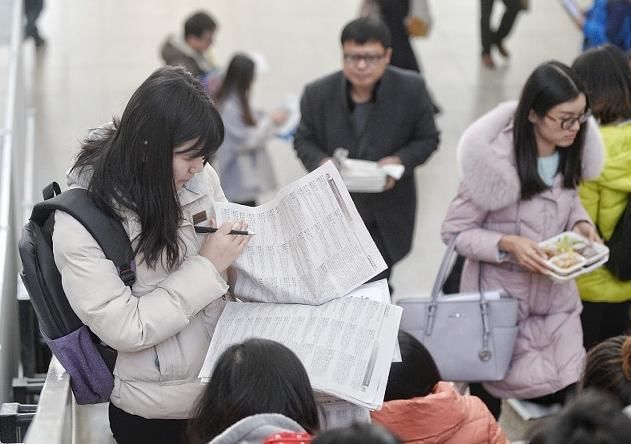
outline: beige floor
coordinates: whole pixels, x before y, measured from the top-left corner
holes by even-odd
[[[32,73],[27,80],[32,87],[32,102],[36,115],[35,183],[36,201],[43,185],[52,180],[63,181],[63,173],[86,131],[120,113],[131,93],[152,70],[160,65],[158,46],[168,32],[179,32],[184,17],[194,9],[209,8],[221,24],[214,53],[221,65],[237,50],[260,51],[268,60],[269,70],[259,76],[254,96],[255,103],[266,108],[277,106],[287,94],[299,95],[305,82],[340,68],[339,36],[342,25],[356,15],[359,0],[216,0],[212,2],[189,0],[137,0],[132,2],[119,0],[48,0],[41,22],[41,31],[48,41],[47,47],[36,55],[33,47],[27,47],[27,66]],[[419,201],[415,241],[412,253],[394,269],[394,284],[398,296],[425,294],[429,292],[442,248],[438,235],[444,212],[457,187],[458,173],[455,147],[460,134],[471,121],[500,101],[516,98],[525,79],[533,68],[542,61],[556,59],[569,63],[578,54],[580,36],[556,0],[531,0],[531,9],[519,17],[516,28],[507,43],[513,57],[493,72],[482,68],[479,63],[478,2],[473,0],[433,0],[432,4],[435,22],[431,38],[415,42],[429,85],[445,112],[437,119],[443,135],[440,151],[424,166],[417,170]],[[280,182],[284,184],[302,175],[304,171],[287,143],[276,141],[269,146]],[[512,438],[520,437],[522,424],[510,420],[507,426]],[[502,9],[501,2],[496,3],[497,12]]]

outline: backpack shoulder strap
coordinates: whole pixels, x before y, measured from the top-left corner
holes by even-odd
[[[77,188],[68,190],[53,197],[47,198],[46,192],[52,190],[54,194],[59,193],[59,186],[55,182],[44,189],[46,200],[35,205],[30,219],[41,224],[56,210],[64,211],[76,219],[84,226],[97,242],[103,251],[106,257],[114,263],[121,279],[126,285],[131,286],[135,281],[135,273],[136,267],[134,259],[134,253],[129,238],[120,221],[106,213],[96,205],[88,190]]]

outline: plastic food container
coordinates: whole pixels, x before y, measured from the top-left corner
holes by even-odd
[[[609,249],[605,245],[598,243],[594,243],[590,245],[589,241],[577,233],[571,232],[565,232],[539,243],[539,244],[546,254],[548,258],[547,262],[551,270],[548,277],[557,282],[566,282],[573,279],[582,274],[592,271],[606,263],[609,258]]]

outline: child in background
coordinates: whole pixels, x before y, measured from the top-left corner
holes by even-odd
[[[382,425],[400,437],[403,443],[425,443],[423,442],[481,444],[485,443],[500,444],[506,443],[507,439],[492,415],[480,399],[473,396],[461,396],[450,383],[441,382],[440,373],[429,351],[417,340],[407,332],[400,331],[398,337],[403,362],[392,363],[385,395],[383,407],[371,414],[373,422]]]

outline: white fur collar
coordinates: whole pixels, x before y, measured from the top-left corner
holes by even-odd
[[[463,182],[475,203],[485,210],[494,211],[516,202],[520,199],[521,192],[519,179],[515,164],[512,142],[512,121],[518,102],[512,101],[501,104],[477,120],[465,130],[458,144],[458,161]],[[604,153],[602,141],[594,118],[589,118],[583,157],[582,178],[586,180],[593,179],[599,175],[604,163]]]

